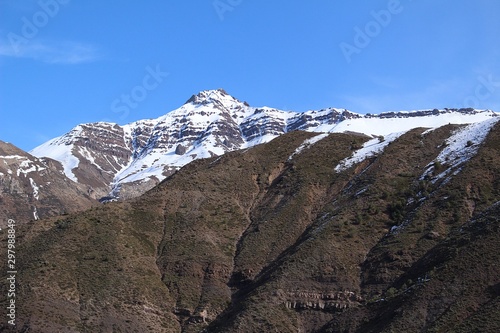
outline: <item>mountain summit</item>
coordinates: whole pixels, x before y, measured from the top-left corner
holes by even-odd
[[[233,150],[248,148],[271,140],[285,133],[297,130],[316,132],[356,132],[371,136],[382,136],[397,132],[404,132],[417,127],[435,128],[450,123],[457,124],[472,123],[489,119],[498,115],[488,110],[461,109],[427,110],[404,112],[389,112],[376,115],[362,115],[344,109],[328,108],[316,111],[299,112],[285,111],[267,107],[254,107],[231,96],[222,89],[202,91],[188,99],[181,107],[155,119],[139,120],[123,126],[104,122],[81,124],[62,136],[51,140],[32,150],[31,154],[40,157],[49,157],[62,162],[66,176],[73,180],[91,187],[97,193],[112,197],[129,197],[138,195],[149,189],[186,164],[196,159],[220,155]]]
[[[195,95],[192,95],[190,99],[185,102],[185,104],[204,105],[211,103],[215,105],[215,106],[226,107],[233,104],[241,104],[242,102],[230,95],[223,89],[220,88],[216,90],[206,90],[202,91]],[[244,106],[249,106],[247,102],[243,102]]]

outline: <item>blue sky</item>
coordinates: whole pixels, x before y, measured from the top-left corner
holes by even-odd
[[[494,0],[312,0],[190,0],[174,1],[152,0],[137,1],[67,0],[0,0],[0,140],[11,142],[23,149],[29,150],[51,138],[64,134],[76,125],[83,122],[110,121],[124,124],[140,119],[157,117],[180,106],[192,95],[201,90],[223,88],[230,94],[255,106],[269,106],[287,110],[303,111],[328,107],[339,107],[362,113],[429,108],[466,107],[488,108],[500,112],[500,1]]]

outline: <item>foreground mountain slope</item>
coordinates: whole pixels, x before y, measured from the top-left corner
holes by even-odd
[[[472,123],[496,117],[497,113],[487,110],[461,109],[425,110],[409,112],[388,112],[377,115],[361,115],[343,109],[329,108],[298,113],[267,107],[254,107],[231,96],[221,89],[203,91],[191,97],[181,107],[155,119],[142,120],[121,126],[111,123],[102,122],[79,125],[61,137],[54,138],[29,152],[37,157],[49,157],[62,162],[67,177],[92,188],[96,192],[106,196],[128,198],[142,194],[179,168],[196,159],[210,157],[268,142],[280,135],[296,130],[316,132],[358,132],[371,136],[386,135],[419,127],[439,127],[450,123],[457,124]]]
[[[266,144],[216,157],[194,161],[139,198],[121,203],[110,203],[81,214],[39,221],[19,229],[19,279],[24,284],[19,290],[18,329],[42,332],[66,331],[71,332],[121,331],[134,332],[264,332],[335,332],[446,331],[445,327],[455,327],[457,331],[494,330],[498,313],[499,260],[500,128],[494,118],[488,122],[467,126],[448,125],[431,131],[419,128],[395,136],[373,139],[365,135],[292,132],[281,136]]]
[[[95,193],[90,192],[87,186],[75,183],[64,176],[60,163],[54,160],[37,158],[8,143],[0,141],[0,201],[2,209],[0,211],[0,227],[5,228],[8,219],[15,219],[22,223],[31,220],[87,209],[98,202],[95,199]]]
[[[325,331],[339,332],[372,331],[418,331],[432,323],[450,304],[443,301],[445,294],[439,302],[430,298],[421,300],[417,294],[418,305],[410,309],[410,313],[418,316],[427,307],[419,321],[409,315],[401,316],[401,302],[391,308],[392,314],[381,320],[380,313],[373,310],[381,301],[428,279],[435,267],[426,267],[410,275],[404,273],[430,250],[484,209],[487,216],[499,223],[495,209],[489,208],[498,201],[499,187],[497,154],[499,149],[498,130],[495,138],[491,136],[476,161],[444,185],[419,181],[423,161],[432,161],[433,152],[419,148],[421,136],[417,132],[409,133],[390,145],[376,161],[354,177],[332,204],[326,206],[311,227],[282,257],[280,261],[274,262],[260,278],[265,284],[257,279],[249,289],[218,322],[212,324],[212,331],[245,332],[248,326],[272,329],[283,324],[276,320],[291,317],[286,308],[296,309],[297,321],[282,327],[281,331],[293,331],[298,327],[310,332],[319,328],[311,324],[311,317],[324,318],[324,312],[331,313],[341,324],[330,324]],[[448,275],[442,284],[449,286],[457,284],[456,277],[465,285],[475,285],[474,271],[488,271],[498,258],[498,239],[497,226],[493,228],[491,249],[484,247],[477,252],[489,257],[483,264],[479,256],[469,256],[465,261],[473,260],[469,275]],[[498,282],[498,274],[485,272],[486,278],[477,286],[485,302],[495,296],[487,291]],[[438,142],[445,129],[425,135],[427,143]],[[277,311],[274,302],[259,303],[258,299],[273,299],[284,303],[285,307]],[[443,326],[457,323],[458,318],[444,320]],[[475,307],[479,303],[457,304],[457,308],[468,305]],[[391,225],[401,225],[390,233]],[[382,321],[384,330],[375,328]],[[456,258],[444,257],[445,262]]]

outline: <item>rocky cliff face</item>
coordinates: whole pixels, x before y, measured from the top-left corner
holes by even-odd
[[[121,126],[110,123],[95,123],[79,125],[66,134],[50,141],[31,151],[33,155],[40,157],[50,157],[61,162],[68,177],[91,188],[102,196],[127,198],[136,196],[143,193],[189,162],[201,158],[206,158],[267,142],[283,134],[296,130],[319,132],[357,132],[369,135],[385,135],[418,127],[436,127],[451,123],[469,123],[496,117],[495,113],[487,110],[459,109],[432,110],[411,112],[393,112],[376,115],[361,115],[346,110],[331,108],[300,113],[279,110],[267,107],[251,107],[247,102],[242,102],[220,89],[204,91],[192,96],[183,106],[156,119],[142,120]]]
[[[41,218],[68,213],[89,208],[93,204],[97,204],[96,195],[89,187],[73,182],[64,175],[62,165],[57,161],[46,158],[39,159],[8,143],[0,141],[0,201],[2,209],[0,211],[0,228],[5,228],[8,219],[15,219],[21,224],[31,220],[37,220]]]
[[[17,232],[25,236],[19,242],[19,307],[17,320],[19,331],[53,332],[57,331],[224,332],[496,332],[500,327],[500,232],[500,123],[493,117],[485,121],[465,126],[448,125],[431,130],[419,128],[381,138],[349,133],[322,134],[294,131],[280,136],[268,143],[192,162],[143,195],[133,200],[109,203],[84,212],[35,222],[19,228]],[[6,309],[5,298],[0,305]]]

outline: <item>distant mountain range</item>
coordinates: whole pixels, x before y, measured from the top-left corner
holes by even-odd
[[[78,125],[66,134],[53,139],[29,152],[36,157],[48,157],[60,162],[66,176],[77,183],[87,186],[94,195],[109,200],[120,197],[125,198],[140,195],[186,164],[197,159],[221,155],[227,152],[251,147],[271,140],[285,133],[297,130],[332,133],[358,133],[370,136],[384,136],[394,133],[404,132],[417,127],[434,128],[448,124],[460,124],[480,122],[498,116],[495,112],[488,110],[463,109],[425,110],[405,112],[387,112],[376,115],[355,113],[344,109],[330,108],[315,111],[299,112],[285,111],[267,107],[254,107],[231,96],[221,89],[203,91],[189,98],[184,105],[156,119],[139,120],[123,126],[113,123],[101,122]]]

